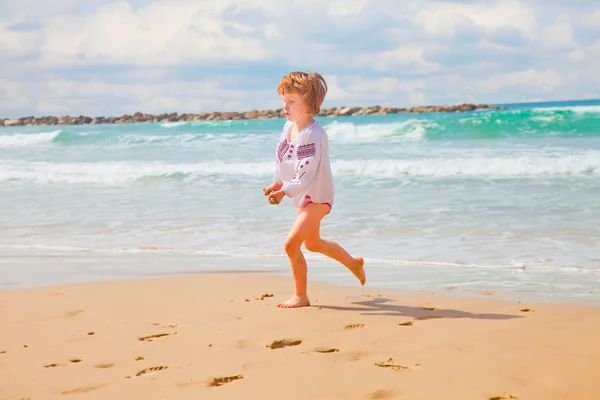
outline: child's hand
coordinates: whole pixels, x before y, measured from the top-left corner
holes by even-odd
[[[269,187],[265,188],[263,188],[263,192],[265,196],[269,196],[272,193],[281,189],[282,186],[283,185],[276,182],[273,182]]]
[[[279,204],[285,195],[286,195],[284,191],[283,190],[279,190],[271,193],[268,198],[269,203],[275,205]]]

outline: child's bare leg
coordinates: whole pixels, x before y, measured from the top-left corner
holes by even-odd
[[[363,286],[366,282],[366,277],[364,269],[364,259],[361,257],[353,257],[343,248],[335,242],[317,237],[316,239],[313,234],[304,242],[306,249],[312,252],[318,252],[327,256],[341,263],[353,273]],[[320,232],[316,231],[316,235],[318,236]]]
[[[329,210],[328,206],[322,205],[313,205],[313,207],[305,208],[298,212],[298,216],[285,241],[284,246],[286,252],[289,258],[293,274],[295,285],[295,294],[290,299],[283,303],[276,305],[282,308],[292,308],[305,306],[309,306],[310,302],[307,293],[307,266],[306,261],[301,251],[301,246],[310,232],[314,231],[319,225],[322,218],[326,215]]]
[[[343,248],[335,242],[320,238],[320,223],[306,238],[304,242],[305,247],[308,251],[321,253],[339,262],[351,271],[359,281],[361,285],[365,285],[366,279],[364,268],[364,261],[362,257],[353,257]]]

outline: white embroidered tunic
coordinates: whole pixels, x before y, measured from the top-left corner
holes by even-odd
[[[327,134],[323,127],[316,121],[301,131],[295,141],[289,143],[288,136],[294,122],[287,121],[282,132],[276,153],[276,165],[274,175],[275,181],[283,185],[282,189],[291,198],[292,204],[296,207],[301,207],[308,195],[313,203],[328,203],[333,206],[334,190],[333,179],[331,170]]]

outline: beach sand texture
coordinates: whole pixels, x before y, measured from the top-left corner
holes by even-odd
[[[461,297],[429,292],[390,294],[366,288],[362,296],[359,289],[309,283],[312,307],[289,310],[274,307],[288,298],[293,285],[289,278],[244,273],[115,281],[0,291],[0,400],[105,399],[314,399],[446,399],[600,400],[600,309],[581,305],[509,301],[490,292],[485,298]]]

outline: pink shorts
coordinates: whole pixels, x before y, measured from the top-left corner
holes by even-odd
[[[305,207],[310,204],[326,204],[330,208],[329,212],[331,212],[332,206],[331,204],[327,202],[325,203],[313,203],[310,197],[311,196],[305,196],[304,203],[303,201],[302,207]]]

